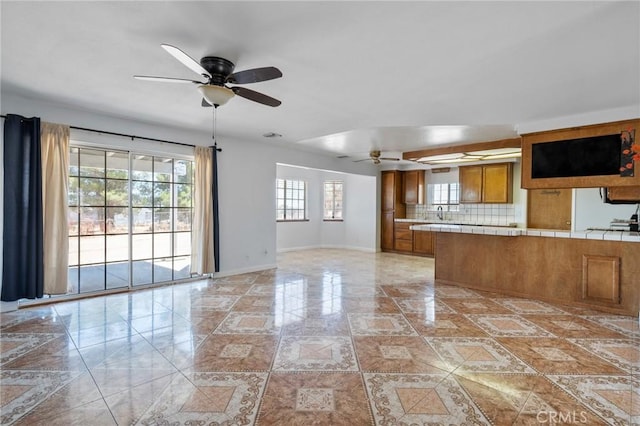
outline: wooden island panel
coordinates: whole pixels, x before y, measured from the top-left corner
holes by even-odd
[[[436,240],[435,277],[437,284],[449,284],[510,295],[581,306],[586,306],[623,315],[638,315],[640,301],[640,243],[629,242],[524,236],[503,236],[439,232]],[[613,265],[620,265],[617,274]],[[585,256],[592,261],[585,264]]]

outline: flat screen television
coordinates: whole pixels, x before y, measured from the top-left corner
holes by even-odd
[[[552,178],[582,176],[619,175],[621,163],[621,138],[619,134],[601,136],[532,144],[532,158],[531,175],[532,179],[545,178]]]

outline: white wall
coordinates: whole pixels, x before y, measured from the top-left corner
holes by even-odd
[[[380,221],[377,212],[379,211],[378,204],[379,193],[376,176],[369,176],[349,174],[346,182],[345,221],[348,225],[345,229],[345,247],[349,248],[360,249],[371,251],[377,251],[379,247],[379,237],[377,229]]]
[[[331,156],[284,148],[266,140],[257,143],[221,137],[217,144],[223,149],[218,158],[218,165],[220,212],[220,276],[276,267],[275,182],[276,176],[276,163],[292,164],[319,169],[366,175],[359,178],[374,180],[378,170],[365,162],[359,163],[337,159]],[[37,116],[46,121],[121,133],[206,146],[211,144],[211,135],[207,132],[201,132],[141,122],[125,118],[108,116],[63,105],[2,93],[2,114],[14,113],[30,117]],[[367,199],[359,212],[363,213],[372,201],[374,205],[366,214],[371,217],[362,222],[375,231],[364,232],[365,225],[358,222],[353,230],[342,234],[349,235],[354,245],[360,247],[376,247],[367,240],[368,232],[376,233],[375,191],[373,201]],[[118,142],[119,146],[140,149],[156,149],[161,151],[181,149],[171,145],[122,138]],[[113,137],[86,134],[86,139],[114,141]],[[357,184],[361,181],[355,178]]]
[[[615,204],[607,204],[603,202],[600,196],[598,188],[586,188],[582,189],[576,189],[574,192],[575,213],[574,224],[574,229],[581,230],[592,227],[607,228],[610,226],[610,222],[614,219],[618,219],[629,220],[631,216],[637,210],[637,205]]]
[[[516,161],[513,165],[513,194],[514,216],[515,223],[517,223],[519,227],[526,227],[527,221],[527,191],[521,188],[521,179],[522,169],[520,161]]]
[[[307,181],[307,201],[308,221],[300,222],[277,222],[277,252],[321,247],[348,248],[369,251],[375,251],[377,246],[376,241],[377,218],[376,213],[377,188],[375,176],[367,176],[339,173],[323,170],[295,167],[281,164],[277,165],[277,178]],[[323,221],[323,183],[328,180],[342,180],[344,184],[344,218],[343,222],[329,221]]]

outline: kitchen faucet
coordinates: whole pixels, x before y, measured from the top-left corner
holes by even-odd
[[[437,209],[437,217],[439,220],[443,220],[443,210],[442,206],[438,206]]]

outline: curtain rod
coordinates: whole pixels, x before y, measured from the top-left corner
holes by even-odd
[[[195,145],[178,142],[172,141],[153,138],[138,136],[114,132],[81,127],[73,126],[69,125],[70,129],[99,133],[116,136],[124,137],[129,138],[132,140],[136,139],[152,141],[192,147],[195,147]],[[2,114],[4,115],[0,115],[1,118],[6,119],[6,115]]]

